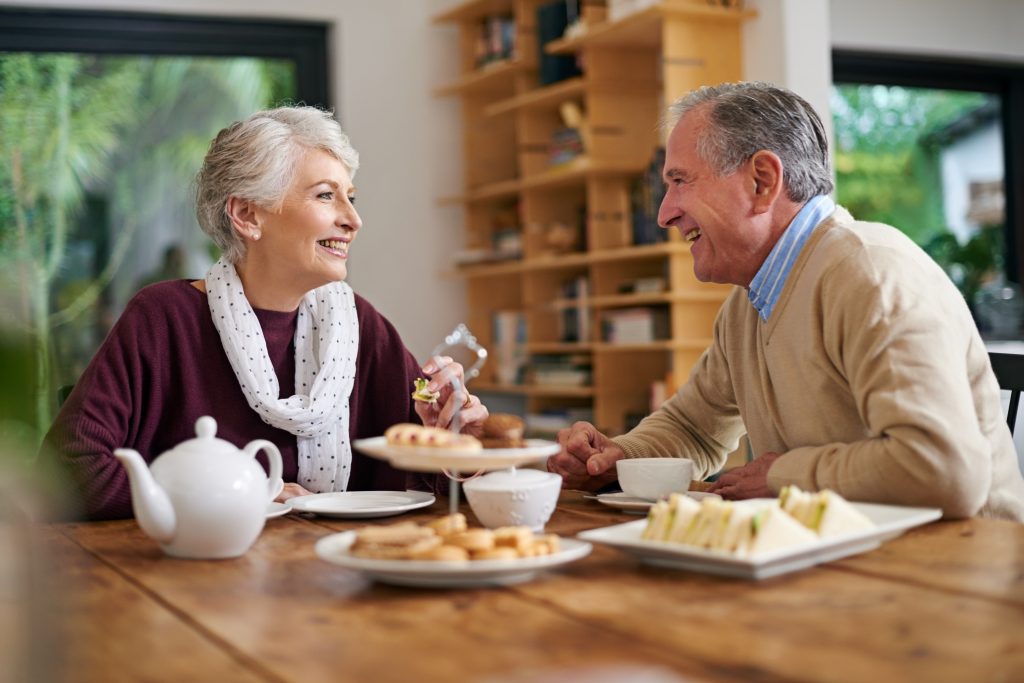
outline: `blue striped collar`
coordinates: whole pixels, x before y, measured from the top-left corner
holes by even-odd
[[[773,248],[750,284],[748,297],[762,319],[767,321],[777,302],[794,263],[807,240],[820,222],[834,212],[835,205],[831,198],[825,195],[819,195],[809,200],[794,218]]]

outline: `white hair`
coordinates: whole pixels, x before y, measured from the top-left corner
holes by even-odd
[[[358,154],[330,112],[309,106],[293,106],[260,111],[220,131],[211,144],[196,179],[196,215],[201,228],[215,243],[229,262],[235,263],[244,255],[245,243],[233,228],[227,209],[229,196],[251,201],[268,210],[277,210],[291,184],[299,161],[309,150],[324,150],[343,163],[353,178],[359,166]]]

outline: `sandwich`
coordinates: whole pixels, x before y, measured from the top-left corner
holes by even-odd
[[[440,396],[440,391],[436,391],[432,392],[427,390],[429,380],[422,378],[416,378],[414,381],[415,389],[411,395],[413,400],[429,403],[436,403]]]
[[[770,505],[757,510],[750,519],[750,537],[740,554],[751,557],[774,551],[812,544],[818,541],[818,537],[778,506]]]
[[[715,498],[708,498],[698,503],[682,494],[673,494],[669,501],[658,501],[649,511],[647,524],[641,535],[641,539],[674,543],[724,553],[744,558],[812,543],[818,540],[817,536],[775,504],[758,507],[733,503]]]
[[[840,495],[829,489],[814,493],[801,491],[797,486],[789,485],[780,490],[779,505],[798,521],[820,537],[825,538],[872,529],[874,526],[873,522]]]

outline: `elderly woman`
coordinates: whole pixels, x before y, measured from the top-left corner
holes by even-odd
[[[419,366],[390,322],[345,283],[351,246],[363,223],[353,206],[358,155],[329,113],[310,107],[287,107],[260,112],[221,131],[211,145],[197,179],[196,211],[200,225],[223,252],[204,280],[163,282],[143,289],[131,301],[68,398],[47,437],[44,452],[56,453],[72,472],[86,517],[104,519],[132,516],[128,477],[111,451],[127,445],[150,459],[194,435],[198,417],[211,414],[218,422],[217,436],[240,446],[253,439],[269,439],[281,450],[286,486],[280,499],[311,492],[355,490],[403,490],[412,485],[411,475],[352,451],[352,439],[378,435],[394,423],[416,421],[448,428],[457,414],[463,431],[477,434],[488,410],[462,388],[462,366],[444,357]],[[415,377],[429,376],[429,389],[442,392],[436,405],[411,401]]]

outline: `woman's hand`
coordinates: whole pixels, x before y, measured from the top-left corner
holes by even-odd
[[[300,496],[313,494],[297,483],[285,483],[281,491],[275,499],[275,502],[285,502],[292,498]]]
[[[440,396],[434,404],[415,400],[415,409],[424,425],[450,429],[454,419],[458,420],[459,431],[477,436],[482,435],[482,423],[488,416],[488,411],[478,397],[471,395],[465,387],[464,368],[449,356],[431,358],[422,368],[422,372],[430,379],[426,389],[431,392],[440,391]]]

